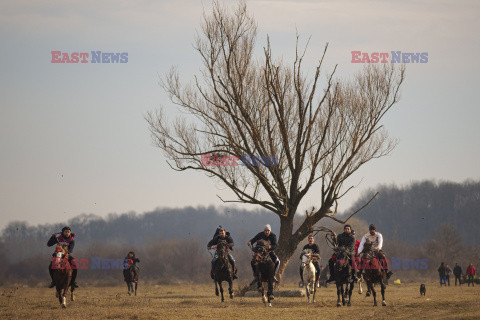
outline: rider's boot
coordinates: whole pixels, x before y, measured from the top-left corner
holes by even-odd
[[[279,268],[280,263],[280,259],[279,261],[278,257],[275,263],[274,279],[275,282],[279,282],[279,281],[276,276]]]
[[[393,274],[393,272],[392,271],[388,271],[388,269],[389,268],[385,269],[386,274],[386,278],[389,279],[390,279],[390,278]]]
[[[235,261],[231,255],[228,256],[230,263],[232,264],[233,272],[234,270],[233,279],[238,279],[237,274],[237,270],[236,266]]]

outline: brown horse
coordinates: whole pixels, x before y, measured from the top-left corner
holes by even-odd
[[[75,287],[71,286],[71,281],[73,270],[68,260],[69,259],[68,246],[57,245],[55,257],[53,259],[52,263],[53,275],[53,279],[55,283],[56,287],[56,296],[59,300],[60,303],[63,308],[66,308],[66,295],[69,286],[71,289],[71,301],[74,301],[74,288]]]
[[[370,292],[372,292],[374,299],[374,306],[377,306],[376,292],[374,287],[375,283],[379,283],[381,287],[382,301],[382,305],[386,307],[385,294],[386,284],[385,286],[386,272],[382,269],[380,261],[377,256],[376,252],[371,249],[371,243],[367,242],[365,245],[362,255],[362,261],[364,272],[363,277],[367,284],[368,290]]]
[[[350,260],[343,247],[335,248],[336,256],[335,266],[334,268],[335,274],[334,274],[337,290],[337,307],[346,306],[344,305],[351,306],[351,300],[352,292],[354,288],[354,282],[349,275],[351,275]]]
[[[219,241],[216,247],[216,257],[214,265],[215,294],[219,297],[219,291],[218,287],[220,288],[221,298],[221,302],[224,302],[224,297],[222,283],[224,281],[228,282],[229,286],[229,293],[230,299],[233,299],[233,279],[234,271],[228,257],[228,245],[226,241]]]
[[[133,292],[136,297],[137,293],[137,289],[139,276],[139,270],[138,266],[135,265],[132,259],[126,259],[126,263],[124,265],[124,281],[126,282],[128,290],[128,295],[132,295]],[[132,285],[135,284],[135,286]]]
[[[262,240],[258,240],[254,249],[253,264],[255,268],[255,274],[257,282],[257,286],[259,291],[262,295],[262,299],[265,305],[266,306],[271,307],[271,301],[274,301],[273,289],[275,270],[275,264],[271,259],[269,249],[270,245],[269,242]],[[265,295],[265,290],[263,282],[268,282],[268,288],[267,295]]]

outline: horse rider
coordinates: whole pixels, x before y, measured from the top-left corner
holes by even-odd
[[[218,234],[216,232],[213,239],[209,241],[207,245],[207,249],[210,250],[212,246],[216,245],[221,241],[226,241],[229,250],[227,250],[228,258],[231,264],[234,271],[233,279],[238,279],[237,275],[237,271],[234,258],[233,257],[230,251],[233,250],[234,243],[233,239],[230,234],[231,233],[226,232],[226,230],[220,226],[217,228]],[[219,257],[215,254],[214,258],[212,259],[211,266],[211,276],[213,280],[214,278],[215,261]]]
[[[374,224],[370,224],[369,229],[369,233],[365,234],[362,239],[359,246],[358,251],[361,254],[363,251],[365,243],[368,242],[372,244],[372,249],[381,263],[382,269],[385,269],[387,279],[389,279],[394,272],[388,271],[388,265],[386,257],[383,251],[381,250],[383,245],[383,237],[381,233],[377,232]],[[363,273],[363,268],[360,272]]]
[[[128,260],[131,260],[131,265],[134,265],[132,266],[136,267],[136,263],[138,262],[139,263],[140,261],[137,257],[136,259],[135,253],[132,251],[130,251],[126,256],[124,259],[124,265],[123,272],[125,281],[127,281],[128,271]],[[137,273],[136,268],[135,268],[134,269],[134,282],[136,282],[138,280],[137,275],[138,277]]]
[[[271,232],[271,226],[268,224],[264,226],[264,231],[259,233],[248,242],[247,245],[250,246],[256,242],[260,240],[268,241],[270,244],[270,252],[269,252],[271,260],[275,263],[274,279],[277,283],[278,281],[275,274],[277,274],[280,263],[280,261],[274,252],[276,248],[277,244],[276,236],[275,234]],[[254,275],[255,275],[255,265],[253,260],[251,264]]]
[[[355,244],[356,242],[355,237],[352,231],[351,225],[347,224],[344,227],[344,232],[337,236],[335,232],[332,232],[334,240],[334,244],[338,247],[342,247],[345,249],[345,253],[349,260],[349,266],[351,273],[351,278],[353,281],[357,281],[356,272],[355,268],[352,268],[353,262],[355,255]],[[334,261],[330,269],[332,271],[334,267]]]
[[[314,237],[311,233],[308,237],[308,244],[305,245],[302,250],[311,250],[313,257],[313,264],[316,270],[316,277],[315,282],[319,285],[320,270],[319,261],[318,263],[320,253],[318,245],[314,243]],[[303,284],[303,270],[301,266],[300,267],[300,277]]]
[[[74,259],[72,255],[73,249],[75,245],[75,239],[76,234],[72,233],[70,227],[66,226],[62,230],[62,231],[58,238],[56,233],[52,234],[51,238],[47,241],[47,246],[50,247],[60,243],[66,243],[68,246],[68,250],[69,256],[68,260],[73,270],[71,279],[72,287],[78,288],[76,281],[77,274],[78,268],[72,261]],[[50,262],[49,267],[49,273],[51,277],[52,281],[49,288],[55,287],[55,283],[53,278],[53,274],[54,270],[52,268],[52,262]],[[53,257],[56,254],[52,254]]]

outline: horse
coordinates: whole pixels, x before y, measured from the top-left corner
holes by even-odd
[[[128,295],[132,295],[133,292],[136,297],[137,293],[137,289],[139,276],[139,270],[138,266],[135,265],[132,259],[126,259],[126,261],[124,265],[124,281],[126,282],[128,291]],[[132,285],[135,284],[135,286]]]
[[[349,259],[343,247],[335,248],[336,254],[336,258],[334,270],[335,270],[335,279],[337,290],[337,307],[348,305],[346,306],[351,306],[351,297],[354,286],[354,283],[350,276],[351,272],[349,263]],[[345,300],[348,296],[348,301]],[[340,303],[340,296],[342,301]]]
[[[233,285],[233,278],[234,272],[233,267],[230,262],[228,256],[228,245],[226,241],[219,241],[216,247],[216,257],[214,265],[214,270],[215,292],[216,296],[219,296],[219,291],[218,287],[220,288],[221,298],[221,302],[224,302],[224,297],[222,283],[223,281],[227,281],[229,285],[229,296],[231,300],[234,297],[232,285]]]
[[[270,246],[269,241],[259,240],[253,250],[254,254],[252,261],[255,269],[255,276],[256,278],[258,291],[262,294],[262,300],[266,307],[272,307],[271,301],[274,301],[273,289],[275,270],[275,263],[271,260],[269,248]],[[268,282],[268,288],[267,295],[265,295],[265,290],[263,282]]]
[[[315,303],[316,285],[316,270],[313,264],[313,258],[311,249],[306,249],[301,252],[301,266],[303,273],[303,287],[305,288],[307,297],[307,303],[311,302],[310,301],[310,291],[313,290],[313,297],[312,302]],[[308,288],[312,284],[313,289]]]
[[[58,244],[56,247],[56,251],[52,263],[53,275],[53,279],[55,283],[56,287],[56,297],[58,298],[62,308],[66,308],[66,294],[68,290],[68,287],[70,287],[71,293],[71,301],[74,301],[74,288],[71,284],[71,281],[73,270],[68,260],[69,256],[68,247],[64,245]]]
[[[363,268],[364,270],[363,277],[367,284],[368,290],[370,292],[373,294],[374,300],[374,306],[377,306],[376,293],[374,286],[378,282],[381,286],[382,302],[382,306],[386,306],[385,295],[386,284],[385,286],[386,272],[382,268],[375,252],[371,248],[372,244],[368,242],[365,245],[362,256]],[[368,291],[367,295],[368,297]]]

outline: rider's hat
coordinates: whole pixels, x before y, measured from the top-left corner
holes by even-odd
[[[271,231],[271,226],[268,224],[267,223],[264,227],[264,232],[266,230]]]
[[[374,224],[370,224],[369,229],[370,230],[376,230],[376,228]]]

